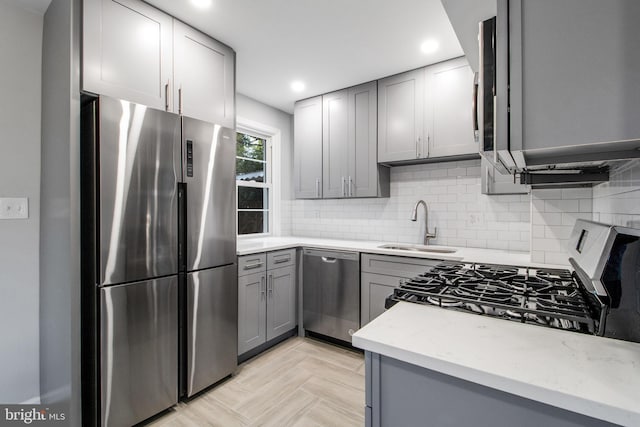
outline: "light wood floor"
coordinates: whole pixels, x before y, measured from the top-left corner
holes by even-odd
[[[364,426],[364,358],[361,354],[312,339],[295,337],[240,365],[236,374],[229,380],[187,403],[180,403],[170,412],[150,424],[155,427],[179,426],[183,427],[216,426],[230,427],[237,426],[311,427],[324,426],[338,427],[343,426]]]

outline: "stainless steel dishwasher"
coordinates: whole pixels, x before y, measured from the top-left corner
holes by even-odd
[[[303,252],[303,327],[307,331],[319,334],[351,343],[351,334],[360,327],[360,282],[359,278],[360,268],[359,253],[305,248]]]

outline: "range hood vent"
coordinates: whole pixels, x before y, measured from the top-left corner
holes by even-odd
[[[589,187],[609,180],[609,166],[580,169],[556,169],[533,171],[524,171],[520,173],[520,180],[521,184],[526,184],[535,189],[544,188],[555,188],[560,187],[564,188],[579,187]]]

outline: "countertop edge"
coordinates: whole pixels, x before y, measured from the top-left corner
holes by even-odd
[[[366,338],[361,337],[356,334],[352,338],[352,345],[363,350],[378,354],[454,377],[548,405],[619,425],[632,427],[640,425],[640,412],[633,412],[624,408],[608,405],[597,401],[520,381],[515,379],[447,361]]]

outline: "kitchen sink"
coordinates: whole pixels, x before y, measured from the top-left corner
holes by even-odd
[[[457,249],[435,248],[422,245],[416,245],[394,244],[384,244],[377,247],[384,249],[391,249],[398,250],[413,251],[429,253],[437,253],[446,254],[457,253]]]

